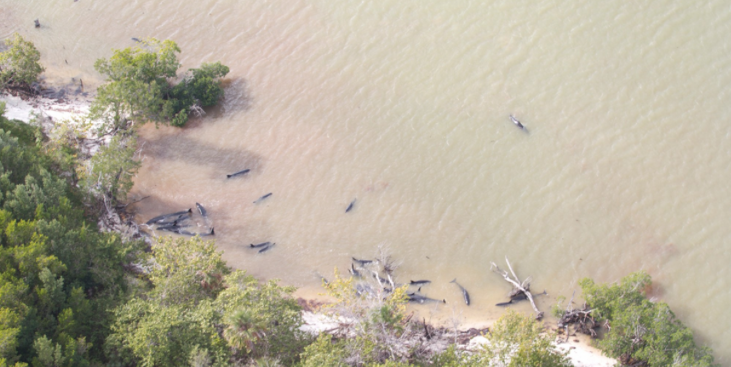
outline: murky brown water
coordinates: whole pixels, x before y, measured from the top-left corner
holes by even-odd
[[[277,277],[310,293],[318,292],[317,271],[328,276],[336,266],[344,272],[351,256],[372,258],[381,245],[400,263],[399,280],[430,278],[427,295],[448,300],[448,305],[426,311],[434,319],[480,320],[502,312],[492,304],[503,300],[509,287],[489,269],[489,263],[509,256],[520,276],[534,276],[534,289],[551,293],[539,305],[547,310],[556,295],[569,296],[582,276],[610,282],[642,268],[659,284],[655,296],[667,302],[714,350],[722,363],[730,363],[731,322],[725,315],[731,296],[731,245],[731,136],[729,90],[731,83],[731,8],[722,2],[623,3],[541,1],[450,2],[384,1],[367,2],[202,0],[193,2],[92,1],[60,2],[0,0],[0,37],[18,31],[39,46],[52,83],[81,77],[89,89],[101,82],[92,67],[95,59],[112,55],[110,49],[132,46],[131,36],[177,40],[184,68],[218,60],[231,67],[224,104],[184,130],[147,126],[142,129],[144,161],[132,195],[152,197],[137,205],[141,222],[158,214],[204,204],[216,229],[215,238],[230,264],[265,278]],[[278,247],[260,255],[246,248],[250,242],[275,241]],[[473,305],[466,307],[451,279],[455,278],[471,292]],[[507,118],[512,113],[524,122],[531,134],[518,130]],[[224,175],[246,168],[253,169],[248,176],[227,180]],[[256,206],[253,201],[270,191],[274,195]],[[346,215],[345,208],[357,197],[354,209]],[[33,29],[34,18],[40,18],[43,28]],[[529,313],[528,304],[516,307]]]

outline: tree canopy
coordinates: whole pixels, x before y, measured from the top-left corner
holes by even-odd
[[[105,360],[102,348],[112,320],[109,308],[118,304],[128,289],[122,264],[132,261],[141,248],[138,242],[123,243],[118,234],[98,232],[93,224],[87,222],[77,196],[65,180],[53,172],[51,159],[45,156],[35,142],[16,138],[11,132],[30,137],[36,128],[20,122],[10,121],[0,116],[0,365],[31,363],[38,366],[81,366]]]
[[[142,40],[138,46],[113,51],[113,57],[106,59],[99,59],[95,64],[96,70],[108,78],[108,82],[98,88],[97,96],[92,105],[90,111],[92,118],[101,118],[113,127],[119,127],[126,118],[142,123],[149,121],[177,126],[182,126],[187,122],[189,114],[193,111],[200,111],[201,107],[211,106],[217,103],[224,93],[220,80],[229,72],[229,68],[219,63],[204,64],[198,69],[191,69],[183,75],[180,81],[176,84],[177,72],[180,66],[176,55],[181,52],[176,43],[170,40],[159,41],[153,38]]]
[[[11,83],[26,84],[32,84],[45,69],[39,64],[40,54],[32,42],[27,41],[17,33],[15,33],[3,42],[8,49],[0,53],[0,90]]]
[[[647,299],[643,293],[651,283],[651,278],[646,272],[636,272],[625,277],[617,284],[597,284],[589,278],[581,279],[580,284],[586,301],[593,310],[592,314],[597,316],[600,320],[607,320],[610,328],[606,336],[598,341],[598,346],[611,357],[619,359],[625,366],[635,364],[652,367],[669,366],[713,366],[713,357],[709,348],[696,346],[692,331],[681,323],[665,302],[653,302]]]

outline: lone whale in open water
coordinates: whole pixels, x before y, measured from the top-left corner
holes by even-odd
[[[268,193],[264,195],[261,197],[252,203],[257,204],[261,202],[266,199],[272,195],[272,193]]]
[[[512,115],[509,115],[510,120],[518,127],[522,130],[528,133],[528,129],[518,120],[511,114]]]
[[[357,199],[353,199],[353,200],[348,206],[345,211],[346,213],[352,210]]]
[[[236,176],[243,175],[251,171],[249,170],[251,169],[245,169],[243,170],[232,174],[228,174],[227,177],[227,178],[231,178]]]

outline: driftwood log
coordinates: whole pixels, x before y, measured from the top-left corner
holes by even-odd
[[[502,276],[505,280],[513,285],[513,289],[510,294],[511,301],[521,299],[524,297],[530,301],[533,308],[536,313],[536,319],[540,321],[545,313],[538,309],[534,301],[533,296],[530,292],[530,277],[521,282],[515,273],[507,257],[505,259],[510,272],[503,270],[493,262],[491,264],[491,270],[496,273]]]
[[[581,309],[573,309],[572,303],[574,298],[575,292],[568,304],[565,312],[557,324],[558,328],[564,328],[566,335],[566,340],[567,342],[570,335],[569,326],[574,324],[574,331],[578,331],[595,338],[597,335],[595,329],[599,327],[596,321],[591,314],[592,310],[585,303]]]

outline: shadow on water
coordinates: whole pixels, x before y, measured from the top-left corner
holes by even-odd
[[[214,106],[205,108],[206,117],[215,119],[241,112],[246,112],[252,107],[253,99],[248,89],[248,82],[243,78],[228,78],[223,80],[222,84],[225,91],[223,100],[218,104]]]
[[[182,161],[187,164],[204,166],[213,168],[215,178],[221,177],[225,179],[226,175],[245,169],[250,169],[251,174],[259,173],[263,168],[263,158],[259,155],[246,150],[224,148],[194,140],[181,134],[167,134],[158,138],[144,140],[143,154],[158,161],[166,160],[171,161]],[[201,124],[197,122],[193,125]],[[191,126],[195,128],[199,126]]]
[[[214,168],[214,177],[223,176],[246,169],[250,169],[252,174],[260,172],[263,167],[263,157],[246,150],[224,148],[192,139],[188,135],[199,129],[203,129],[208,124],[222,117],[249,110],[252,102],[245,78],[231,78],[223,81],[225,96],[221,103],[205,109],[206,113],[204,117],[191,117],[184,129],[175,129],[170,133],[160,134],[156,137],[144,139],[143,154],[157,160],[182,161],[187,164],[202,165]]]

